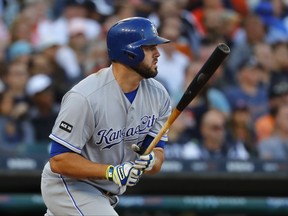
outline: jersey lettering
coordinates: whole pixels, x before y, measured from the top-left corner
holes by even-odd
[[[147,134],[149,130],[154,124],[157,119],[154,114],[151,116],[143,116],[141,119],[141,124],[136,126],[136,127],[127,128],[123,128],[119,130],[116,130],[112,128],[99,130],[97,134],[99,137],[99,141],[95,143],[97,144],[107,144],[103,149],[111,148],[111,147],[120,143],[126,137],[131,137],[136,135],[137,134]]]

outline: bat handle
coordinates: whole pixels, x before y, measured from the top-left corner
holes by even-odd
[[[145,151],[143,155],[150,154],[155,147],[158,143],[163,135],[165,134],[172,124],[180,114],[182,112],[175,108],[168,119],[167,120],[157,135],[152,141]]]

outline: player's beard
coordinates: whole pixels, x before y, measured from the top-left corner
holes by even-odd
[[[155,77],[158,73],[157,67],[156,66],[154,70],[151,66],[148,66],[148,65],[141,62],[143,63],[141,63],[137,65],[132,67],[133,71],[134,70],[140,75],[144,78],[146,78],[146,79]]]

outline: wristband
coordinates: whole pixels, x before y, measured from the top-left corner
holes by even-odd
[[[106,170],[106,179],[110,181],[113,181],[113,178],[114,166],[111,165],[110,164]]]

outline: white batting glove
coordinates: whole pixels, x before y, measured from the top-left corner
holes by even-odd
[[[135,169],[133,166],[133,162],[125,162],[125,163],[117,165],[115,167],[111,165],[107,168],[106,173],[106,179],[110,181],[112,181],[121,187],[122,186],[134,186],[138,182],[141,175],[142,175],[143,171]]]
[[[135,161],[133,167],[139,170],[148,171],[152,169],[155,163],[155,155],[153,151],[150,154],[138,156],[140,157],[136,160]]]
[[[138,182],[140,178],[143,173],[143,171],[135,168],[133,167],[131,171],[129,178],[128,176],[128,181],[127,186],[135,186]]]

